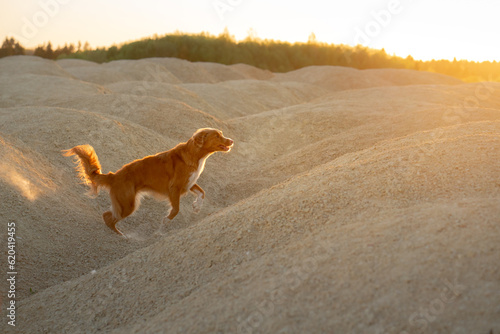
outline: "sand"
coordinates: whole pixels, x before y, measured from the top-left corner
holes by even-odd
[[[7,281],[2,281],[2,333],[480,333],[500,332],[500,83],[466,83],[444,75],[404,70],[359,70],[318,65],[279,75],[241,64],[229,66],[164,58],[112,62],[100,65],[80,60],[49,61],[29,56],[0,58],[0,194],[3,244],[7,244],[7,222],[16,223],[16,327],[7,326]],[[59,151],[87,143],[95,147],[104,171],[114,171],[131,160],[166,150],[187,139],[199,127],[217,127],[236,142],[231,153],[211,156],[198,182],[208,195],[199,215],[192,212],[193,195],[182,198],[180,214],[169,225],[161,222],[168,209],[166,203],[146,198],[137,213],[118,224],[128,239],[115,235],[102,223],[101,214],[111,205],[105,191],[94,199],[85,195],[86,189],[76,178],[71,159],[63,157]],[[2,269],[7,272],[6,245]]]

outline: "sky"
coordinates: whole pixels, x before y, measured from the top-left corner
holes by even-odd
[[[331,0],[273,0],[94,0],[26,0],[20,1],[0,0],[0,38],[13,37],[26,48],[33,48],[49,41],[55,46],[88,41],[91,47],[105,47],[156,35],[160,36],[177,31],[188,33],[208,32],[218,36],[226,27],[239,41],[248,36],[250,30],[259,38],[305,43],[313,32],[318,41],[335,44],[363,45],[403,57],[410,55],[420,60],[443,59],[464,59],[476,61],[495,60],[500,61],[500,46],[497,35],[500,31],[500,0]]]

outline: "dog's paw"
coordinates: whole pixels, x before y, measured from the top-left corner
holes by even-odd
[[[199,213],[202,207],[203,201],[202,199],[198,198],[193,202],[192,207],[193,205],[193,210],[195,214]]]

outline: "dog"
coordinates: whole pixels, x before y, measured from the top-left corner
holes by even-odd
[[[222,131],[210,128],[204,128],[196,131],[188,141],[179,144],[170,150],[142,158],[125,165],[115,173],[101,174],[101,166],[96,153],[91,145],[79,145],[63,152],[63,156],[76,156],[75,162],[81,179],[84,183],[90,186],[90,192],[96,196],[101,188],[106,189],[109,193],[111,200],[111,210],[104,212],[102,216],[105,223],[111,230],[123,236],[123,233],[115,227],[119,221],[130,215],[138,208],[142,194],[146,193],[170,201],[171,208],[166,218],[172,221],[179,211],[180,198],[189,191],[193,192],[197,197],[193,204],[193,209],[196,214],[200,211],[205,194],[204,190],[196,183],[204,169],[206,159],[215,152],[229,152],[235,143],[232,139],[224,137]]]

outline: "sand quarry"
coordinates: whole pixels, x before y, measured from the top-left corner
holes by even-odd
[[[465,83],[444,75],[404,70],[360,70],[329,66],[305,68],[280,75],[241,64],[229,66],[164,58],[110,62],[101,65],[81,60],[50,61],[26,55],[0,59],[0,195],[3,245],[7,239],[7,222],[15,222],[17,251],[16,328],[6,325],[7,281],[2,279],[2,333],[453,333],[500,333],[500,83]],[[111,203],[105,191],[96,198],[85,196],[87,188],[77,180],[72,159],[61,156],[61,151],[86,142],[95,148],[105,172],[114,171],[130,161],[171,148],[202,127],[216,127],[236,141],[231,153],[211,156],[198,183],[208,193],[200,214],[192,213],[193,194],[181,199],[181,212],[170,224],[162,224],[168,205],[146,197],[137,213],[117,225],[129,239],[113,234],[100,219]],[[0,267],[7,273],[7,246]]]

